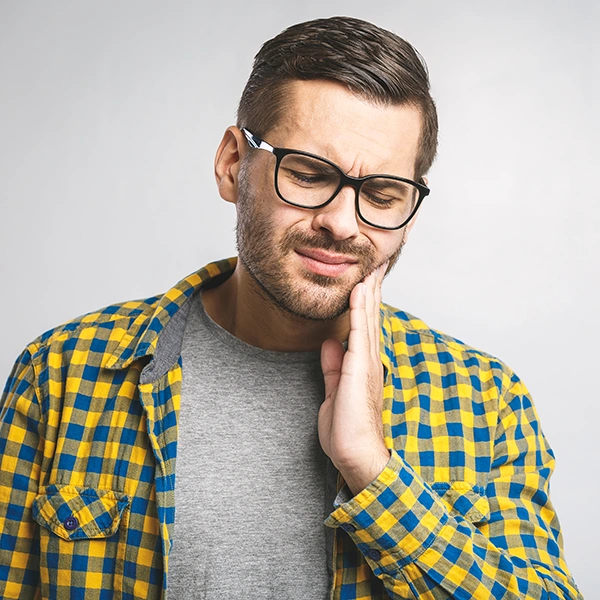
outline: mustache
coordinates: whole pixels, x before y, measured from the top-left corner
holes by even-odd
[[[315,249],[320,249],[350,256],[364,262],[373,262],[376,258],[376,251],[372,246],[363,244],[357,244],[350,240],[336,240],[326,233],[321,234],[319,233],[312,234],[302,231],[288,231],[280,241],[279,248],[281,252],[288,253],[298,246]]]

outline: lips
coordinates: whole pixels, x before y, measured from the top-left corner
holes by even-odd
[[[327,252],[323,250],[310,248],[302,248],[295,250],[302,263],[307,269],[315,274],[332,277],[337,277],[342,274],[354,264],[358,262],[354,257]]]
[[[354,257],[338,254],[331,253],[318,249],[306,249],[302,248],[295,251],[299,254],[320,262],[333,265],[346,263],[351,264],[358,262]]]

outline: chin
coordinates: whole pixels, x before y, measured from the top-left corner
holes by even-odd
[[[287,312],[295,317],[310,321],[321,322],[335,321],[347,312],[349,308],[349,306],[336,307],[331,309],[326,309],[324,310],[322,306],[314,307],[303,307],[287,306],[281,305]]]
[[[312,285],[305,286],[301,289],[291,290],[287,293],[274,299],[277,305],[296,317],[314,321],[331,321],[340,317],[349,310],[350,291],[334,291],[330,280],[326,286]]]

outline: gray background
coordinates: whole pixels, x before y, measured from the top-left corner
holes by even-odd
[[[523,378],[533,394],[544,429],[558,457],[551,493],[562,522],[568,562],[586,598],[600,598],[596,589],[599,481],[597,432],[599,421],[597,348],[600,331],[598,314],[599,199],[594,180],[599,165],[598,2],[437,2],[304,0],[293,5],[274,0],[249,2],[55,1],[51,3],[0,1],[0,55],[1,309],[4,316],[0,371],[3,379],[21,348],[41,332],[72,317],[110,303],[159,293],[209,261],[234,254],[234,208],[218,198],[212,172],[213,155],[225,127],[234,122],[236,105],[255,53],[262,42],[293,22],[340,13],[365,18],[393,30],[413,43],[427,59],[441,123],[440,153],[429,179],[432,190],[398,266],[384,285],[384,299],[423,318],[432,326],[502,358]]]

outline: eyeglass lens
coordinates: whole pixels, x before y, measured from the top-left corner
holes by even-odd
[[[309,208],[324,204],[333,196],[340,184],[341,175],[335,168],[322,160],[298,154],[287,154],[281,159],[277,178],[279,192],[284,199],[297,205]],[[384,227],[399,227],[409,218],[418,198],[418,189],[411,184],[381,176],[377,176],[364,181],[360,189],[359,200],[359,212],[363,218],[374,225]]]

